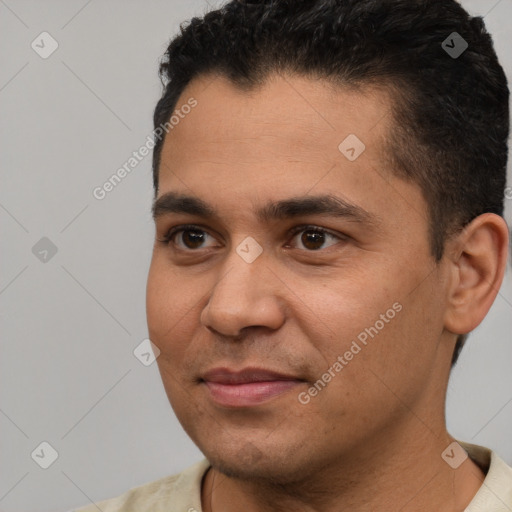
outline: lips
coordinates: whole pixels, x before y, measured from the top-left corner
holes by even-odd
[[[205,373],[202,378],[206,381],[224,384],[241,384],[253,382],[258,382],[290,380],[302,380],[294,376],[282,374],[274,371],[257,368],[248,368],[238,371],[228,369],[223,367],[224,368],[215,368]]]
[[[208,390],[211,399],[219,405],[230,407],[248,407],[261,404],[296,387],[305,381],[302,379],[275,371],[258,368],[247,368],[237,371],[226,368],[214,368],[203,375],[202,379]]]

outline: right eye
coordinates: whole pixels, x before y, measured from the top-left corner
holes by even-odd
[[[161,241],[167,245],[172,244],[182,251],[192,251],[207,248],[215,245],[202,245],[208,241],[208,237],[215,240],[209,233],[197,226],[176,226],[168,231],[167,233]]]

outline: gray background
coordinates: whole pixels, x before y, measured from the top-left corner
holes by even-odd
[[[152,130],[151,113],[161,92],[156,65],[180,22],[204,12],[208,5],[201,1],[46,1],[0,0],[0,107],[2,182],[0,193],[0,215],[2,242],[0,289],[2,332],[0,380],[0,508],[3,512],[64,510],[118,494],[132,487],[178,471],[203,457],[175,419],[163,390],[156,365],[145,367],[133,356],[133,350],[147,335],[145,312],[145,284],[154,233],[149,209],[152,197],[149,155],[102,201],[93,198],[92,189],[101,185],[143,144]],[[491,447],[512,464],[512,349],[511,338],[512,292],[510,268],[490,315],[471,337],[449,384],[447,409],[450,432],[457,438]],[[494,37],[498,53],[508,76],[512,78],[512,0],[470,0],[462,2],[472,13],[481,14]],[[49,442],[60,455],[46,471],[38,466],[30,455],[43,440]],[[48,31],[60,46],[48,59],[42,59],[30,46],[42,31]],[[42,237],[48,237],[59,251],[42,263],[31,250]],[[507,217],[510,225],[512,201],[507,201]]]

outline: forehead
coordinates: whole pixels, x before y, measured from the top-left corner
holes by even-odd
[[[176,105],[179,120],[166,137],[162,151],[159,180],[159,196],[170,191],[197,196],[220,209],[238,210],[251,206],[261,206],[270,200],[278,200],[310,194],[335,194],[380,216],[378,210],[387,211],[391,204],[398,214],[406,214],[414,203],[421,217],[426,217],[419,187],[398,179],[393,172],[386,157],[386,137],[393,128],[392,123],[390,94],[384,89],[345,89],[323,80],[294,76],[272,76],[262,86],[249,90],[242,90],[223,77],[204,76],[193,81],[183,92]],[[180,109],[192,100],[196,103],[192,109]]]
[[[339,144],[349,135],[354,134],[366,145],[366,155],[376,156],[381,152],[390,120],[390,99],[386,89],[343,89],[321,79],[314,80],[299,76],[271,75],[263,85],[249,90],[241,90],[224,77],[204,76],[191,82],[181,95],[176,106],[176,112],[193,97],[198,104],[187,114],[180,116],[180,121],[165,139],[163,157],[167,156],[178,165],[185,165],[192,160],[208,159],[242,164],[273,161],[278,157],[280,161],[313,162],[318,166],[338,160],[340,156]]]

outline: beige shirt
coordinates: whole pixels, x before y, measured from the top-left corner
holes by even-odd
[[[180,473],[135,488],[114,499],[103,501],[80,509],[75,512],[98,512],[98,508],[103,512],[202,512],[201,503],[201,488],[202,478],[210,466],[208,460],[204,459]],[[460,445],[465,449],[472,460],[482,468],[486,477],[481,487],[467,508],[465,512],[512,512],[512,469],[492,451],[486,448],[461,442]]]

